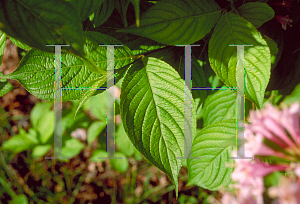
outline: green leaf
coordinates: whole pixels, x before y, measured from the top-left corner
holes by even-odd
[[[23,43],[22,42],[15,39],[11,37],[9,37],[9,38],[13,44],[14,44],[18,47],[22,49],[27,51],[31,49],[32,48],[27,45]]]
[[[4,55],[4,53],[6,42],[7,35],[3,32],[0,30],[0,57]],[[2,60],[1,58],[0,65],[2,61]]]
[[[27,195],[22,194],[21,195],[17,195],[19,196],[12,198],[14,199],[10,201],[9,204],[28,204],[28,200],[26,196]]]
[[[106,110],[107,102],[106,95],[108,95],[103,93],[95,96],[93,96],[89,99],[83,104],[83,108],[85,111],[90,110],[91,114],[96,118],[101,121],[106,121]]]
[[[125,173],[127,171],[129,164],[127,159],[125,155],[119,152],[116,152],[115,155],[115,157],[122,157],[125,159],[110,159],[110,163],[113,169],[122,173]]]
[[[36,50],[30,50],[22,59],[17,69],[12,73],[3,77],[5,78],[16,79],[32,94],[42,99],[49,100],[53,100],[54,94],[54,54],[44,52]],[[65,101],[80,99],[85,90],[74,90],[80,88],[91,88],[90,83],[94,81],[103,75],[96,73],[90,72],[85,65],[82,59],[70,53],[62,54],[62,88],[69,88],[66,90],[62,90],[62,100]],[[89,57],[97,64],[98,68],[106,72],[107,66],[107,50],[106,46],[99,46],[99,44],[122,44],[113,38],[97,32],[86,32],[86,39],[85,52],[89,53]],[[123,76],[124,70],[127,71],[125,66],[133,61],[132,57],[133,55],[127,46],[117,46],[115,49],[115,59],[116,83]],[[124,69],[119,69],[124,67]]]
[[[93,87],[93,89],[89,89],[84,92],[81,97],[80,102],[75,113],[74,118],[74,120],[78,111],[85,102],[92,96],[96,93],[96,89],[97,87],[101,87],[106,81],[107,77],[103,75],[101,76],[97,79],[96,78],[96,82],[90,87]],[[89,85],[86,86],[89,87]]]
[[[184,145],[184,88],[184,82],[176,71],[168,64],[156,58],[148,58],[146,67],[144,67],[144,63],[140,61],[136,62],[128,71],[123,81],[121,89],[120,106],[122,119],[126,133],[138,151],[142,153],[148,161],[167,174],[175,186],[177,195],[178,189],[178,185],[177,176],[183,162],[183,159],[176,159],[176,157],[183,157]],[[192,123],[188,123],[193,133],[196,131],[196,122],[194,119]],[[188,96],[191,93],[187,92]]]
[[[71,158],[78,155],[84,148],[84,144],[79,141],[78,140],[74,138],[71,138],[64,141],[64,144],[62,148],[62,156],[65,157],[69,157]]]
[[[140,27],[137,29],[135,25],[125,29],[117,30],[120,32],[126,32],[149,38],[158,42],[171,45],[182,44],[191,44],[203,38],[212,28],[220,17],[221,11],[220,7],[213,1],[201,0],[197,1],[187,0],[162,0],[157,3],[146,12],[141,18]]]
[[[38,139],[37,134],[33,129],[29,129],[29,132],[27,133],[22,133],[14,136],[4,142],[1,148],[3,150],[11,151],[11,152],[15,153],[19,153],[23,151],[31,149],[31,148],[37,144],[38,144]]]
[[[14,87],[14,86],[6,80],[1,80],[0,83],[0,97],[4,96],[6,94],[15,88]],[[3,75],[0,71],[0,79]]]
[[[96,121],[92,123],[89,127],[87,133],[87,138],[88,146],[91,146],[92,143],[100,134],[106,127],[106,122],[102,121]]]
[[[1,0],[0,15],[0,29],[7,33],[10,36],[34,48],[44,51],[54,53],[54,47],[45,45],[50,44],[69,44],[72,46],[66,49],[69,49],[80,56],[84,56],[83,47],[84,42],[83,39],[83,33],[81,21],[75,9],[67,2],[63,1],[33,0],[30,1],[26,0]]]
[[[204,113],[204,117],[203,115],[204,122],[204,126],[207,126],[225,119],[234,119],[237,117],[236,114],[236,101],[237,95],[234,91],[226,90],[219,90],[209,96],[205,102],[204,109],[203,107]]]
[[[53,106],[53,102],[41,102],[37,104],[33,107],[33,108],[30,114],[30,120],[33,127],[36,128],[38,127],[38,122],[42,119],[45,112],[49,112],[51,107]]]
[[[92,155],[90,159],[90,161],[97,162],[102,162],[106,160],[104,159],[99,159],[99,157],[107,157],[107,152],[103,150],[98,149],[100,150],[95,150]]]
[[[244,4],[237,9],[239,14],[245,19],[251,23],[256,27],[259,27],[266,22],[274,18],[275,13],[274,11],[268,4],[259,2],[252,2]]]
[[[129,157],[133,155],[136,151],[135,147],[133,145],[127,135],[123,126],[123,124],[120,124],[116,133],[116,138],[115,136],[116,142],[116,146],[119,151]]]
[[[36,159],[36,158],[44,156],[51,148],[53,146],[49,144],[45,145],[39,145],[34,147],[32,153],[32,157]]]
[[[234,159],[229,159],[231,152],[234,148],[231,144],[224,147],[222,147],[223,143],[230,139],[235,137],[236,131],[236,120],[223,120],[223,121],[215,123],[202,129],[197,135],[193,143],[192,152],[192,157],[202,157],[199,159],[188,159],[187,163],[189,175],[189,180],[188,185],[193,184],[197,185],[200,187],[211,190],[217,190],[228,185],[230,181],[230,176],[233,169],[231,167],[227,167],[225,163],[232,163]]]
[[[246,45],[246,44],[254,46],[245,46],[244,54],[245,64],[245,94],[247,98],[255,103],[257,107],[261,107],[263,102],[264,94],[265,90],[270,78],[271,61],[270,50],[267,44],[260,34],[252,24],[242,18],[232,13],[228,13],[223,15],[214,30],[214,32],[209,42],[209,59],[211,66],[221,80],[229,87],[237,87],[236,79],[237,57],[237,47],[227,45],[233,44]]]
[[[98,27],[104,23],[109,18],[113,11],[114,7],[114,1],[112,0],[104,0],[100,7],[94,12],[94,17],[92,21],[92,22],[94,25],[94,27]]]
[[[267,36],[265,35],[263,36],[268,45],[270,49],[271,59],[271,69],[274,69],[276,66],[280,58],[281,54],[281,51],[280,53],[276,42]]]
[[[284,175],[281,173],[277,171],[273,172],[272,173],[267,175],[263,178],[264,180],[264,184],[266,187],[277,186],[278,186],[278,184],[280,180]]]
[[[289,96],[285,97],[283,101],[281,102],[283,103],[289,105],[295,102],[299,102],[300,100],[300,84],[298,84],[291,94]]]
[[[69,2],[74,6],[74,7],[77,11],[80,17],[81,21],[83,21],[87,18],[95,11],[100,7],[104,0],[73,0]]]
[[[36,129],[37,129],[40,135],[40,139],[43,145],[44,144],[50,139],[54,132],[54,111],[43,111],[42,117],[40,119],[37,123]]]
[[[136,20],[136,26],[139,27],[140,25],[140,0],[130,0],[134,7],[135,14]]]

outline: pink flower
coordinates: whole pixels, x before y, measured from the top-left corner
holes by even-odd
[[[259,133],[255,135],[253,133],[248,127],[246,124],[246,130],[245,128],[244,136],[247,141],[245,144],[245,156],[248,157],[254,157],[255,155],[266,156],[275,156],[282,157],[282,159],[285,155],[283,153],[274,151],[274,150],[266,146],[263,142],[263,138],[264,138],[263,134]]]
[[[283,29],[286,30],[287,24],[291,26],[293,25],[289,24],[293,22],[293,20],[289,18],[289,15],[283,16],[281,16],[275,15],[275,19],[281,24]]]
[[[273,198],[278,198],[275,202],[275,203],[282,204],[299,204],[300,202],[300,193],[299,195],[300,189],[300,184],[295,181],[291,178],[289,178],[283,177],[280,181],[278,187],[271,187],[268,191],[269,195]]]
[[[300,136],[299,127],[300,109],[300,105],[299,103],[295,103],[291,105],[290,108],[283,108],[280,122],[282,125],[289,133],[299,148],[300,146]]]
[[[250,203],[254,200],[256,201],[253,203],[262,204],[263,202],[262,195],[264,191],[263,177],[275,171],[285,170],[288,166],[280,165],[269,165],[271,164],[261,162],[259,159],[252,160],[244,159],[236,159],[236,166],[231,176],[233,181],[237,182],[236,186],[239,191],[238,197],[239,203],[244,203],[242,202]]]
[[[246,155],[252,157],[256,155],[265,156],[275,156],[283,158],[290,158],[290,157],[277,150],[267,147],[263,142],[264,138],[265,138],[275,143],[287,151],[291,152],[295,154],[299,154],[300,140],[299,124],[300,112],[300,107],[299,103],[293,103],[290,108],[284,107],[281,111],[273,106],[271,105],[267,105],[264,110],[253,112],[255,111],[250,111],[250,124],[246,124],[245,131],[245,137],[246,141],[245,146],[245,150],[251,155]]]
[[[226,192],[227,193],[223,194],[222,199],[222,204],[239,204],[239,203],[235,197],[230,194]]]

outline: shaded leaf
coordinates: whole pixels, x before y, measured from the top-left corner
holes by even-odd
[[[203,38],[211,29],[215,24],[221,15],[220,8],[214,1],[201,0],[197,1],[187,0],[161,0],[152,7],[142,16],[139,28],[138,29],[135,25],[128,28],[117,30],[120,32],[126,32],[149,38],[158,42],[171,45],[182,44],[191,44]]]

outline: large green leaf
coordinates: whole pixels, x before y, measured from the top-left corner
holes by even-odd
[[[32,94],[42,99],[49,100],[53,100],[54,92],[54,54],[49,53],[36,50],[30,50],[22,59],[17,69],[12,73],[3,77],[5,78],[16,79]],[[90,82],[93,82],[103,76],[103,75],[89,71],[82,59],[70,53],[62,54],[62,87],[68,89],[62,91],[62,100],[65,101],[80,99],[82,94],[87,91],[79,90],[74,90],[77,88],[91,88],[92,86]],[[113,38],[97,32],[86,32],[86,40],[85,51],[89,56],[95,62],[99,69],[103,70],[107,70],[107,50],[106,46],[99,46],[99,44],[122,44]],[[115,49],[115,58],[116,82],[122,77],[125,69],[119,69],[133,61],[131,51],[125,46],[117,46]]]
[[[206,189],[212,190],[216,190],[227,185],[230,181],[230,175],[232,171],[232,168],[226,166],[227,163],[232,163],[234,159],[229,159],[231,152],[234,148],[232,145],[224,146],[223,144],[229,140],[235,137],[236,131],[236,120],[223,120],[223,121],[215,123],[202,129],[197,135],[194,140],[192,150],[192,157],[201,157],[198,159],[191,159],[187,160],[187,163],[189,175],[189,180],[188,184],[194,184]]]
[[[81,21],[83,21],[87,18],[95,11],[100,7],[104,0],[73,0],[69,2],[74,6],[74,7],[77,11],[80,16]]]
[[[237,47],[233,46],[229,46],[230,44],[249,45],[254,45],[252,46],[245,46],[244,54],[245,64],[245,95],[259,107],[261,107],[263,100],[265,90],[270,78],[271,60],[270,50],[266,42],[253,25],[241,17],[231,13],[228,13],[223,15],[215,28],[209,43],[209,59],[211,66],[222,81],[229,87],[237,87],[236,79],[237,59]]]
[[[76,11],[68,2],[62,1],[34,0],[2,0],[0,3],[0,29],[7,33],[8,35],[13,37],[34,48],[44,51],[54,53],[54,48],[51,46],[46,46],[46,44],[69,44],[71,45],[70,49],[77,54],[84,56],[83,47],[84,42],[83,39],[83,34],[82,25],[79,16]]]
[[[270,20],[275,17],[274,16],[275,12],[274,11],[268,4],[259,2],[252,2],[244,4],[237,9],[239,14],[244,18],[251,23],[256,27],[259,27],[264,23]]]
[[[209,96],[205,102],[204,109],[204,117],[203,115],[204,122],[204,126],[206,126],[222,120],[228,119],[232,119],[237,118],[236,111],[236,101],[237,95],[234,91],[226,90],[218,90],[213,94]]]
[[[121,32],[126,32],[149,38],[158,42],[171,45],[182,44],[191,44],[203,38],[211,29],[215,25],[221,14],[221,9],[214,1],[200,0],[196,1],[190,0],[161,0],[152,7],[142,16],[139,28],[134,25],[128,28],[118,30]]]
[[[126,133],[138,151],[144,155],[146,159],[168,175],[175,186],[177,195],[178,185],[177,176],[183,162],[183,159],[176,159],[176,157],[183,157],[184,151],[184,88],[184,82],[176,71],[168,64],[156,58],[149,58],[143,62],[138,61],[129,69],[122,83],[120,102],[121,112],[122,119]],[[196,121],[188,122],[189,127],[194,133],[196,129]],[[190,96],[189,90],[186,95]]]

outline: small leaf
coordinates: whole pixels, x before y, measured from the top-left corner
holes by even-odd
[[[119,152],[116,152],[115,155],[115,157],[122,157],[125,159],[110,159],[110,163],[113,169],[122,173],[125,173],[127,171],[129,164],[127,159],[125,155]]]
[[[29,132],[27,133],[19,134],[12,137],[4,142],[1,148],[3,150],[10,151],[16,154],[26,150],[28,150],[30,149],[37,144],[38,144],[37,133],[33,129],[29,129]]]
[[[119,30],[117,32],[125,32],[149,38],[158,42],[171,45],[182,44],[191,44],[203,38],[208,33],[218,20],[221,14],[221,10],[217,3],[213,1],[201,0],[197,1],[187,0],[162,0],[157,3],[146,12],[141,18],[139,29],[135,26]],[[194,29],[187,29],[192,28]]]
[[[42,119],[43,115],[45,112],[49,112],[51,107],[53,106],[53,102],[41,102],[37,104],[33,107],[33,108],[30,114],[30,121],[33,127],[36,128],[37,128],[38,124],[38,122]]]
[[[279,50],[277,45],[275,41],[268,37],[268,36],[265,35],[263,36],[268,45],[270,49],[271,59],[271,69],[274,69],[276,66],[280,58],[281,54],[281,51],[279,54]]]
[[[35,158],[35,159],[43,156],[51,149],[52,145],[48,144],[46,145],[39,145],[34,147],[32,153],[32,157]]]
[[[106,160],[104,159],[99,159],[99,157],[107,157],[107,152],[103,150],[95,150],[92,155],[90,159],[90,161],[97,162],[102,162]]]
[[[231,155],[231,151],[234,149],[233,145],[228,145],[223,148],[223,143],[235,137],[236,131],[236,120],[223,120],[223,121],[215,123],[202,129],[197,135],[193,143],[192,152],[192,157],[201,157],[198,159],[188,159],[187,163],[189,175],[189,181],[187,185],[194,184],[200,187],[214,191],[219,189],[228,185],[231,180],[230,176],[233,169],[225,165],[228,163],[232,163],[234,159],[228,159]]]
[[[106,122],[102,121],[96,121],[92,123],[89,127],[87,133],[87,138],[88,146],[91,146],[92,143],[100,134],[106,127]]]
[[[253,25],[241,17],[231,13],[223,15],[216,26],[213,34],[209,42],[209,59],[211,66],[221,80],[229,87],[237,87],[236,79],[237,59],[237,47],[227,45],[254,45],[252,46],[245,46],[244,52],[245,66],[245,94],[248,99],[255,103],[257,107],[261,107],[263,102],[264,94],[266,88],[270,78],[271,60],[270,50],[267,44],[260,34]]]
[[[259,2],[252,2],[244,4],[237,9],[239,14],[244,18],[251,23],[256,27],[259,27],[264,23],[274,18],[275,13],[274,11],[268,4]]]
[[[40,139],[42,143],[43,144],[47,143],[47,142],[53,134],[54,132],[54,111],[48,111],[44,110],[42,116],[38,121],[36,127],[40,135]]]
[[[119,151],[129,157],[133,155],[136,151],[135,147],[134,147],[126,133],[122,123],[121,123],[118,128],[115,139],[116,139],[116,146]]]
[[[65,141],[63,146],[62,149],[62,156],[65,157],[69,157],[71,158],[79,154],[84,148],[84,144],[79,141],[78,140],[74,138],[71,138]]]
[[[14,89],[14,87],[11,83],[6,80],[1,80],[0,83],[0,97],[4,96],[6,94],[12,90]],[[3,75],[0,71],[0,79]]]
[[[20,195],[19,195],[13,198],[14,199],[10,201],[9,204],[28,204],[28,200],[26,196],[27,195],[22,194]]]

